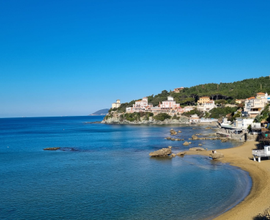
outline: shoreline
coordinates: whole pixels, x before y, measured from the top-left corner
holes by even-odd
[[[256,145],[258,142],[253,141],[249,141],[237,147],[226,149],[216,150],[225,156],[217,161],[224,163],[229,163],[230,165],[238,167],[243,170],[248,172],[252,180],[252,185],[250,193],[238,204],[229,210],[225,212],[214,218],[216,220],[228,220],[226,219],[235,220],[243,219],[247,220],[249,219],[251,220],[259,214],[264,212],[270,205],[270,160],[262,160],[260,163],[253,161],[252,150],[256,149]],[[209,156],[210,151],[186,151],[186,155],[200,155]]]

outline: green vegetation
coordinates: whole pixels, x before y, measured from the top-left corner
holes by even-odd
[[[183,113],[182,115],[189,117],[190,116],[194,114],[196,114],[200,117],[204,116],[203,115],[203,112],[198,110],[196,107],[195,109],[188,112]]]
[[[213,108],[213,109],[209,111],[210,115],[209,117],[212,118],[218,118],[216,119],[223,117],[224,117],[229,114],[231,114],[232,117],[235,114],[233,113],[237,111],[237,107],[232,108],[230,107],[222,107],[220,108]]]
[[[138,112],[134,113],[127,113],[123,115],[125,116],[122,118],[131,122],[135,121],[139,121],[140,119],[140,113],[136,113]]]
[[[155,120],[164,121],[166,119],[170,119],[171,117],[171,116],[165,113],[160,113],[155,116],[154,117]]]
[[[270,105],[268,104],[261,113],[260,115],[256,116],[255,121],[255,122],[259,122],[266,121],[270,122],[270,116],[269,107]]]

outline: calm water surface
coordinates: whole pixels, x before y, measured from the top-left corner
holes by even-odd
[[[187,140],[194,134],[199,133],[207,134],[214,131],[208,130],[204,127],[176,126],[137,126],[119,125],[87,124],[83,122],[102,120],[102,117],[83,117],[18,118],[0,119],[0,219],[128,219],[209,219],[223,212],[241,201],[249,192],[251,185],[251,179],[247,173],[229,165],[211,161],[208,157],[192,156],[178,157],[171,159],[153,159],[148,156],[149,152],[171,145],[174,152],[197,146],[201,143],[209,149],[229,148],[237,145],[237,143],[231,142],[222,143],[218,141],[193,141],[189,147],[182,146],[183,141],[177,142],[165,140],[171,128],[181,130],[180,138]],[[63,147],[62,151],[42,151],[47,147]]]

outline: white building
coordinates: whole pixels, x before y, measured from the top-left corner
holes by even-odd
[[[193,108],[195,107],[187,106],[183,108],[183,112],[189,112],[195,109]]]
[[[191,124],[192,123],[196,123],[200,122],[200,119],[198,115],[196,114],[192,115],[191,115],[189,120]]]
[[[119,108],[121,105],[120,100],[118,98],[115,103],[112,103],[112,108]]]
[[[153,106],[153,105],[148,103],[148,99],[149,98],[145,97],[141,100],[135,101],[135,104],[133,104],[133,107],[128,107],[126,108],[126,112],[130,113],[137,112],[142,112],[150,110]]]
[[[263,93],[257,93],[257,97],[251,97],[247,99],[246,98],[245,104],[244,111],[248,113],[250,117],[254,118],[259,114],[260,114],[262,110],[263,110],[267,103],[267,99],[268,95],[267,96]],[[258,96],[258,94],[259,94],[262,96]],[[263,94],[264,94],[263,97],[262,94]]]
[[[215,104],[214,100],[211,100],[204,103],[200,104],[199,103],[197,109],[204,112],[212,110],[212,109],[217,107]]]
[[[233,126],[234,128],[243,129],[247,129],[249,126],[250,125],[253,123],[254,119],[252,118],[245,119],[241,118],[236,118],[236,120],[234,122]]]

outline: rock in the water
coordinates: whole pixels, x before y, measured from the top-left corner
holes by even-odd
[[[189,149],[191,151],[205,151],[205,149],[201,147],[194,147]]]
[[[199,146],[202,146],[202,144],[199,144]]]
[[[179,152],[175,155],[179,156],[183,156],[187,153],[184,151],[183,152]]]
[[[167,137],[164,139],[171,140],[171,137]]]
[[[171,154],[172,150],[171,152],[171,147],[167,147],[169,148],[163,148],[161,149],[150,153],[149,156],[154,157],[165,157]]]
[[[187,142],[187,141],[182,144],[185,146],[187,146],[191,144],[191,142]]]
[[[178,133],[172,129],[170,131],[171,136],[172,135],[176,135]]]
[[[178,133],[179,133],[183,132],[179,130]]]
[[[50,150],[52,151],[55,150],[53,151],[58,150],[61,148],[59,147],[48,147],[50,148],[45,148],[42,150]]]
[[[175,157],[177,155],[173,153],[172,152],[171,157]]]
[[[198,140],[199,139],[196,135],[192,135],[192,140]]]
[[[229,140],[227,138],[223,138],[222,137],[221,142],[227,142]]]
[[[224,157],[225,156],[221,153],[216,153],[218,152],[209,154],[210,157],[214,160],[219,159]]]

